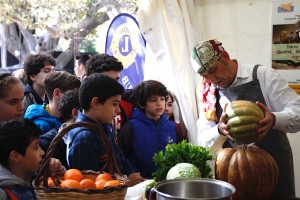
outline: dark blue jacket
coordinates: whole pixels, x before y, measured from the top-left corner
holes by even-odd
[[[70,168],[75,168],[80,170],[109,171],[109,169],[104,168],[107,160],[101,159],[108,153],[106,148],[104,142],[99,134],[89,128],[81,127],[79,128],[75,128],[68,133],[67,146],[67,160]],[[115,132],[111,124],[108,125],[100,124],[91,119],[80,112],[78,112],[78,116],[75,122],[83,122],[85,121],[94,123],[99,125],[103,127],[104,131],[107,135],[112,148],[112,152],[117,160],[119,167],[122,173],[128,175],[135,172],[129,162],[118,148],[115,142]]]
[[[118,143],[120,148],[136,170],[141,172],[141,176],[147,178],[152,178],[152,173],[156,171],[156,167],[153,158],[154,154],[161,150],[165,150],[166,145],[172,143],[177,143],[176,132],[176,127],[173,121],[168,120],[164,113],[158,122],[148,118],[143,111],[136,107],[133,112],[132,117],[124,126],[121,131],[118,137]]]
[[[44,134],[39,136],[39,144],[43,151],[46,152],[47,152],[51,142],[58,133],[58,130],[55,128],[51,129],[51,130]],[[66,159],[66,145],[62,139],[61,141],[59,141],[55,149],[55,151],[52,157],[60,160],[61,164],[67,169],[68,169],[68,167]]]

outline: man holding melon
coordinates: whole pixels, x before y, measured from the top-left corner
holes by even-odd
[[[279,170],[278,184],[275,193],[275,198],[291,197],[295,197],[295,187],[292,151],[287,137],[286,132],[293,133],[300,131],[300,98],[295,91],[290,88],[285,80],[274,70],[270,67],[240,63],[236,60],[232,59],[219,41],[215,40],[209,40],[197,43],[192,51],[193,67],[196,72],[201,75],[203,79],[200,91],[200,106],[201,110],[200,117],[197,122],[198,133],[197,140],[198,144],[210,148],[215,153],[223,147],[233,147],[239,144],[239,141],[251,141],[242,136],[236,137],[235,132],[249,132],[256,134],[255,141],[256,145],[271,154],[277,163]],[[244,131],[240,128],[230,129],[233,124],[246,124],[245,120],[256,120],[251,113],[255,113],[255,105],[259,106],[263,112],[263,117],[257,120],[257,126],[253,126],[246,128],[243,126]],[[236,109],[230,103],[237,100],[245,100],[235,104],[235,106],[244,106],[245,117],[229,121],[233,116],[232,111],[229,115],[229,110]],[[254,102],[256,105],[248,104],[244,101]]]

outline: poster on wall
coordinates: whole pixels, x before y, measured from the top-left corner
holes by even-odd
[[[276,69],[288,82],[290,87],[292,88],[300,95],[300,0],[289,1],[285,0],[279,1],[273,1],[272,24],[273,29],[272,46],[272,68]]]
[[[125,13],[121,13],[115,17],[111,23],[107,32],[105,52],[106,53],[115,57],[122,62],[124,68],[120,74],[120,82],[124,87],[126,89],[131,89],[144,80],[144,68],[146,43],[140,31],[138,23],[136,19],[132,15]]]

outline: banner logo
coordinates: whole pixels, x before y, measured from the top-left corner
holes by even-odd
[[[121,75],[120,80],[121,84],[127,89],[131,89],[142,81],[144,80],[144,73],[145,51],[145,41],[139,29],[136,19],[132,16],[126,13],[122,13],[114,18],[110,25],[107,33],[106,44],[106,53],[115,57],[120,61],[121,61],[124,67],[123,71],[119,74]]]

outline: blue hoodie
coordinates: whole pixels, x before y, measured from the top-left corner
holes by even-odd
[[[39,126],[43,133],[45,133],[49,131],[54,128],[58,130],[62,123],[55,117],[49,114],[45,109],[45,108],[47,104],[40,105],[36,104],[31,104],[27,109],[25,113],[24,118],[26,118],[34,122],[35,124]]]
[[[156,171],[156,167],[153,158],[154,154],[161,150],[165,150],[165,148],[168,144],[177,142],[177,134],[175,125],[173,121],[168,120],[164,113],[161,117],[157,122],[152,119],[148,118],[143,111],[136,107],[133,112],[132,117],[124,126],[121,131],[118,137],[118,143],[120,148],[124,154],[131,163],[136,171],[141,172],[142,177],[151,178],[154,171]]]

